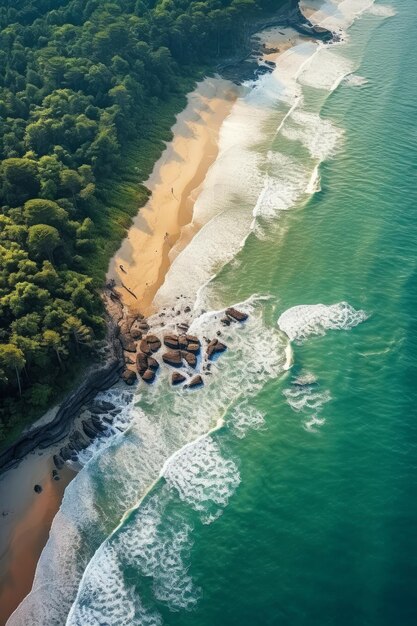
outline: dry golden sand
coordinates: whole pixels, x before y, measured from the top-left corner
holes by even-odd
[[[188,105],[178,116],[173,131],[174,136],[155,165],[153,172],[146,184],[153,194],[146,205],[140,210],[121,247],[110,263],[107,279],[115,279],[117,288],[124,302],[131,311],[138,311],[146,315],[152,312],[152,300],[163,280],[172,260],[170,252],[180,237],[182,230],[192,219],[193,205],[209,168],[216,158],[218,151],[218,137],[221,125],[229,113],[238,94],[238,88],[232,82],[217,78],[206,78],[188,97]]]

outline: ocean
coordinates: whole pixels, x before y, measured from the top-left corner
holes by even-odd
[[[320,23],[341,33],[341,42],[328,46],[305,40],[278,59],[276,70],[249,83],[221,129],[218,158],[210,169],[194,210],[200,231],[173,263],[156,299],[166,326],[175,327],[176,310],[192,306],[191,335],[213,337],[219,328],[229,349],[214,362],[203,388],[191,392],[171,387],[166,372],[155,385],[133,392],[119,386],[103,394],[120,408],[113,436],[98,441],[80,457],[84,467],[68,487],[37,569],[33,590],[9,620],[8,625],[89,626],[242,626],[414,626],[417,622],[417,500],[414,494],[417,476],[417,284],[417,50],[412,29],[417,23],[416,0],[389,0],[389,4],[367,0],[328,1],[321,4]],[[250,315],[244,325],[218,326],[225,306],[234,305]],[[152,321],[154,329],[161,322],[157,313]]]

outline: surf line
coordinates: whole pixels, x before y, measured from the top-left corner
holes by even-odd
[[[295,110],[302,104],[303,100],[302,95],[296,94],[294,98],[294,102],[278,126],[270,143],[271,146],[281,131],[288,118],[292,115]],[[268,170],[265,174],[265,178],[264,185],[257,202],[253,210],[253,219],[250,226],[250,231],[254,230],[256,223],[256,218],[258,217],[262,201],[268,188],[268,184],[270,177]],[[313,59],[319,51],[325,47],[325,44],[317,40],[315,50],[300,66],[294,76],[293,80],[296,84],[300,75],[308,64],[312,62]],[[283,54],[281,58],[294,53],[294,47]],[[279,65],[277,65],[276,72],[279,68]],[[246,241],[247,237],[243,240]]]

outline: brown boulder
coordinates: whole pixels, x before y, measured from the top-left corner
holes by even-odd
[[[125,369],[122,374],[121,377],[124,382],[128,385],[132,385],[136,382],[137,378],[136,374],[133,370]]]
[[[145,372],[148,367],[148,359],[147,355],[142,352],[138,352],[136,361],[137,369],[140,375],[141,375]]]
[[[151,355],[152,354],[152,350],[147,340],[147,338],[145,338],[141,340],[140,345],[140,351],[147,355]]]
[[[187,350],[189,352],[191,352],[197,354],[200,350],[200,344],[198,343],[188,343]]]
[[[196,336],[188,335],[187,333],[186,338],[189,343],[195,343],[200,345],[200,341],[198,337]]]
[[[159,364],[157,360],[152,357],[148,357],[147,361],[148,367],[148,369],[150,369],[154,371],[158,370],[159,366]]]
[[[180,349],[186,349],[188,344],[188,341],[185,335],[180,335],[178,339],[178,342]]]
[[[227,349],[227,346],[219,341],[218,339],[215,339],[211,340],[207,347],[207,354],[209,359],[212,359],[215,355],[224,351]]]
[[[171,349],[178,349],[179,346],[178,341],[178,336],[174,334],[164,335],[164,345]]]
[[[130,331],[130,335],[133,336],[131,337],[137,340],[142,338],[142,331],[138,328],[135,326],[133,326]]]
[[[196,375],[198,376],[193,377],[189,383],[187,387],[192,388],[203,385],[204,383],[202,378],[201,375]]]
[[[145,338],[152,352],[157,352],[161,346],[161,342],[157,336],[153,335],[149,335]]]
[[[225,310],[225,312],[228,317],[231,318],[235,321],[241,322],[245,321],[248,317],[248,315],[232,307],[231,307]]]
[[[172,375],[172,385],[178,385],[182,383],[186,380],[186,377],[180,373],[176,372],[175,371]]]
[[[150,383],[154,381],[155,377],[155,373],[153,370],[149,369],[147,369],[142,376],[142,378],[145,382]]]
[[[194,353],[182,351],[181,354],[183,358],[184,358],[188,365],[194,368],[196,367],[197,363],[197,359]]]
[[[169,350],[162,355],[163,360],[166,364],[171,365],[175,367],[180,367],[182,364],[182,359],[181,354],[179,350]]]

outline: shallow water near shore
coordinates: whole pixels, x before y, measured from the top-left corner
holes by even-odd
[[[409,27],[417,22],[417,7],[413,0],[391,0],[390,7],[377,3],[347,30],[347,42],[326,48],[305,41],[284,57],[275,72],[250,85],[221,130],[218,158],[197,201],[195,219],[202,221],[199,233],[175,261],[158,296],[160,306],[171,304],[178,293],[186,295],[176,307],[196,302],[191,333],[211,337],[218,329],[218,312],[233,302],[251,315],[247,323],[221,330],[230,349],[215,362],[205,387],[192,393],[170,388],[166,374],[152,387],[134,394],[116,389],[109,392],[122,408],[123,432],[105,442],[68,488],[38,568],[33,591],[8,623],[86,626],[90,624],[196,626],[248,624],[301,626],[322,625],[410,626],[416,622],[415,584],[417,572],[416,505],[414,494],[417,455],[415,331],[417,252],[415,164],[417,160],[415,125],[417,114],[416,51]],[[189,267],[200,269],[191,278]]]

